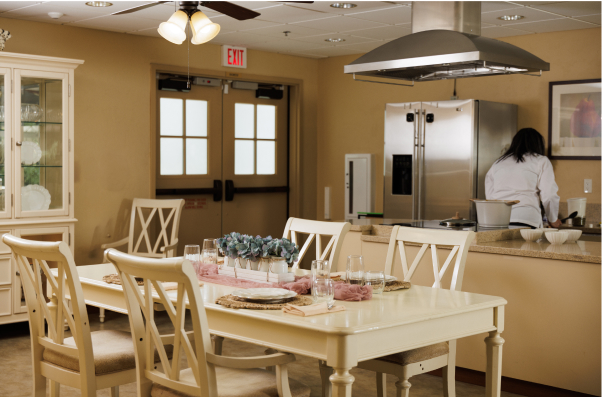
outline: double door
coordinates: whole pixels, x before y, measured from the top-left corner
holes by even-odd
[[[200,244],[204,238],[215,238],[234,231],[246,234],[266,236],[280,236],[283,232],[288,213],[288,87],[271,88],[271,92],[281,91],[281,99],[258,98],[257,89],[239,89],[232,87],[231,82],[225,81],[216,86],[192,85],[189,92],[157,90],[157,166],[156,188],[157,198],[184,198],[186,202],[182,215],[179,233],[179,254],[187,244]]]

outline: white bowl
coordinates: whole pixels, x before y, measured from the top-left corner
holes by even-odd
[[[577,241],[580,237],[582,233],[582,231],[580,230],[569,229],[567,230],[563,230],[568,233],[567,243],[573,243]]]
[[[562,244],[566,241],[568,237],[568,233],[564,231],[546,231],[545,234],[546,238],[550,243],[555,244]]]
[[[520,233],[524,240],[529,241],[535,241],[539,239],[542,235],[544,230],[540,229],[520,229]]]
[[[552,228],[541,228],[536,230],[542,230],[542,232],[544,233],[544,237],[546,232],[558,231],[558,229]],[[546,238],[547,240],[547,235]]]

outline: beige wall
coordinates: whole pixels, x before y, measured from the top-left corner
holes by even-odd
[[[382,195],[383,187],[382,174],[384,131],[384,107],[386,103],[417,101],[448,100],[453,92],[453,81],[427,82],[417,83],[415,87],[399,87],[359,82],[354,82],[351,76],[343,74],[343,67],[359,56],[350,56],[329,58],[319,61],[318,140],[318,154],[317,213],[320,220],[324,215],[324,187],[331,186],[331,219],[344,219],[344,154],[349,153],[375,153],[376,202],[375,211],[382,211]],[[574,80],[600,78],[601,60],[600,28],[591,29],[511,37],[503,40],[533,53],[551,64],[551,71],[544,73],[543,77],[515,76],[480,77],[457,80],[457,91],[460,98],[486,100],[518,104],[518,128],[533,127],[542,133],[547,141],[548,129],[548,89],[550,81]],[[569,161],[553,161],[561,200],[583,196],[583,178],[593,179],[593,194],[585,195],[590,203],[600,203],[601,196],[600,183],[601,178],[600,161]]]
[[[0,18],[0,26],[11,32],[12,37],[6,47],[6,51],[21,53],[81,59],[86,62],[75,70],[75,215],[80,221],[76,224],[75,257],[77,264],[98,263],[102,258],[100,244],[122,237],[122,231],[116,231],[117,218],[125,215],[133,197],[147,197],[151,194],[150,165],[150,71],[152,63],[185,66],[187,58],[186,45],[178,46],[161,39],[95,30]],[[309,156],[301,158],[302,178],[302,217],[315,218],[315,188],[316,164],[314,159],[316,140],[317,60],[250,50],[248,57],[249,67],[244,73],[303,80],[301,132],[301,150]],[[241,72],[241,70],[220,67],[220,46],[208,44],[190,47],[191,67],[220,71]]]

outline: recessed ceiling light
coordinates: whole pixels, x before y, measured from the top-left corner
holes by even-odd
[[[526,18],[525,17],[520,15],[506,15],[496,18],[505,21],[514,21],[522,19]]]
[[[343,42],[346,40],[342,38],[328,38],[324,40],[328,42],[335,43]]]
[[[357,7],[357,5],[352,3],[334,3],[330,5],[330,7],[348,9]]]
[[[95,7],[109,7],[113,5],[114,4],[109,2],[103,1],[92,1],[84,3],[88,6]]]

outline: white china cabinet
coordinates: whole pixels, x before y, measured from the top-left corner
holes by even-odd
[[[0,234],[9,233],[22,238],[43,241],[65,241],[73,252],[74,238],[74,173],[74,70],[84,61],[78,60],[4,52],[0,52]],[[9,248],[0,241],[0,324],[27,321],[28,317],[18,272]]]

